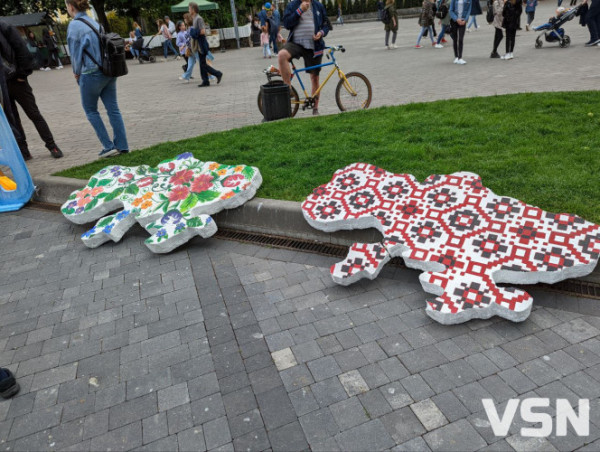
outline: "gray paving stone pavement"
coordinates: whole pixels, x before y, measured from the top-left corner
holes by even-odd
[[[342,70],[363,72],[373,85],[373,107],[474,96],[491,96],[504,93],[597,89],[599,76],[596,61],[600,48],[586,48],[582,45],[589,39],[587,30],[579,26],[576,20],[567,23],[566,29],[572,40],[572,46],[566,50],[550,43],[541,49],[534,49],[536,32],[520,31],[516,37],[515,59],[510,61],[489,59],[494,31],[481,16],[479,30],[468,34],[465,39],[465,66],[454,65],[451,41],[442,49],[434,49],[424,40],[422,49],[413,49],[419,29],[415,18],[401,20],[397,39],[398,49],[389,51],[384,48],[384,32],[381,23],[369,22],[335,27],[326,40],[329,45],[343,44],[348,51],[338,56]],[[261,70],[277,60],[263,60],[261,48],[245,48],[216,54],[215,66],[225,73],[222,84],[205,89],[196,88],[197,83],[185,84],[178,80],[181,63],[172,61],[141,65],[129,63],[130,74],[118,80],[119,102],[124,117],[131,149],[140,149],[163,142],[180,140],[209,132],[226,130],[259,123],[262,118],[257,109],[256,98],[260,85],[266,80]],[[23,121],[34,159],[27,164],[34,177],[52,174],[57,171],[96,160],[100,149],[98,141],[82,110],[78,90],[69,67],[62,71],[36,72],[30,78],[39,106],[65,155],[63,159],[54,160],[46,150],[31,122],[23,115]],[[321,97],[320,114],[338,113],[334,98],[335,79],[328,83]],[[544,1],[537,7],[535,25],[540,24],[553,14],[556,7],[553,2]],[[298,117],[308,117],[310,112],[301,112]],[[173,146],[174,153],[185,149]]]
[[[60,214],[29,208],[0,216],[0,228],[5,231],[0,241],[0,365],[9,367],[17,375],[23,391],[17,397],[0,402],[0,450],[273,450],[280,451],[303,450],[441,450],[598,450],[600,438],[600,318],[546,306],[550,293],[539,291],[530,319],[517,325],[498,318],[442,327],[424,315],[426,294],[418,287],[415,271],[388,268],[374,281],[363,281],[349,287],[336,286],[327,274],[332,258],[214,239],[193,241],[169,255],[156,255],[146,250],[142,228],[131,230],[120,243],[88,250],[78,239],[85,228],[68,223]],[[490,397],[502,414],[510,398],[549,397],[552,401],[548,413],[555,417],[555,398],[566,398],[576,407],[583,398],[590,402],[590,433],[580,438],[571,428],[566,436],[522,437],[519,428],[529,425],[517,415],[506,437],[495,436],[480,400]],[[302,290],[287,291],[302,281]]]

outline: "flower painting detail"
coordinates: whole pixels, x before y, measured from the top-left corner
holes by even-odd
[[[98,220],[94,227],[82,235],[82,240],[86,246],[94,248],[109,240],[118,241],[137,222],[152,235],[144,242],[153,252],[162,253],[169,252],[197,235],[206,238],[212,236],[217,231],[217,226],[210,216],[222,210],[238,207],[253,197],[263,181],[258,168],[244,165],[224,165],[213,162],[202,162],[194,158],[191,153],[184,153],[173,159],[162,162],[155,168],[144,165],[136,167],[111,166],[103,168],[92,177],[84,188],[72,193],[61,209],[66,218],[75,223],[82,224]]]

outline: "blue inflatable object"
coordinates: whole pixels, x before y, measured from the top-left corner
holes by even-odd
[[[12,174],[12,179],[5,175],[0,171],[0,212],[16,211],[23,207],[32,198],[35,188],[29,172],[26,166],[10,126],[3,110],[0,105],[0,166],[6,166],[10,167]]]

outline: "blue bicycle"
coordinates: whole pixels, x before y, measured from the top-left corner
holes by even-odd
[[[325,54],[331,61],[319,65],[298,69],[291,62],[292,70],[292,79],[297,78],[305,98],[301,99],[294,87],[290,85],[290,98],[292,110],[292,116],[295,116],[301,105],[303,110],[314,108],[320,92],[336,71],[339,77],[335,93],[336,102],[340,111],[349,111],[369,108],[372,98],[372,87],[366,76],[358,72],[350,72],[346,74],[341,70],[333,54],[337,51],[346,52],[342,45],[326,48]],[[333,66],[330,72],[320,85],[314,95],[309,95],[300,77],[300,72],[327,66]],[[280,71],[272,66],[264,70],[270,85],[283,84]],[[259,110],[263,113],[261,92],[259,92],[257,101]]]

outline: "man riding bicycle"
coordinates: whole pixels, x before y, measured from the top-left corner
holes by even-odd
[[[283,18],[283,26],[290,31],[287,42],[278,54],[279,69],[283,80],[286,84],[291,85],[291,71],[289,63],[293,58],[303,57],[305,67],[313,66],[321,64],[325,44],[323,38],[328,34],[330,26],[325,7],[317,0],[292,0],[286,7]],[[316,92],[319,86],[319,77],[320,67],[308,71],[311,80],[312,94]],[[318,115],[318,98],[316,98],[313,110],[313,115]]]

